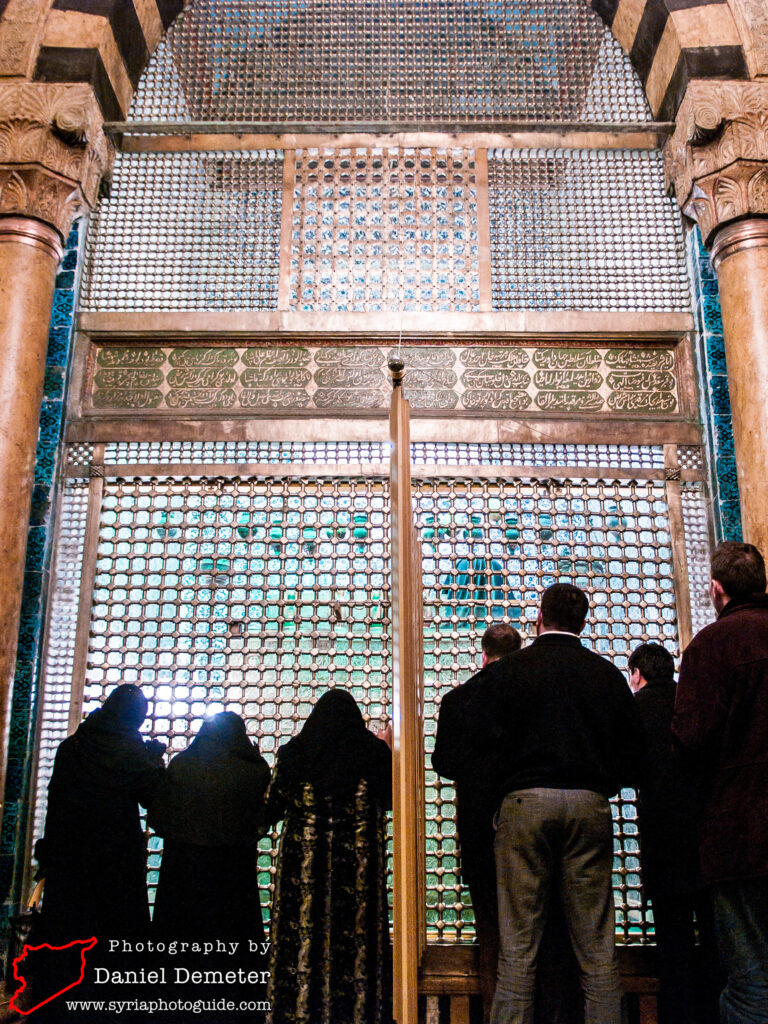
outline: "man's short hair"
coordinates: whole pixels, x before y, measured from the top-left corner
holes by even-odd
[[[518,631],[512,626],[506,623],[497,623],[492,625],[484,632],[481,642],[482,649],[486,656],[487,660],[493,660],[514,652],[520,649],[522,645],[522,640]]]
[[[541,602],[541,613],[544,626],[553,629],[570,632],[577,634],[581,632],[587,617],[589,606],[587,595],[579,588],[573,584],[564,583],[551,585],[544,593]]]
[[[671,682],[674,678],[674,659],[670,652],[660,644],[654,643],[645,643],[640,645],[632,651],[628,659],[628,666],[630,670],[638,669],[643,678],[649,683]]]
[[[711,578],[720,583],[726,595],[731,599],[766,593],[766,572],[764,560],[760,552],[754,545],[732,541],[726,541],[718,545],[713,554],[711,562]]]

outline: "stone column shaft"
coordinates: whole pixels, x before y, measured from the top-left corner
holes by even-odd
[[[24,566],[48,336],[56,272],[62,253],[60,234],[49,225],[32,218],[0,216],[0,458],[0,681],[0,742],[6,750],[24,575]]]
[[[753,218],[729,225],[716,232],[712,248],[712,257],[718,278],[733,421],[734,441],[745,541],[755,544],[768,558],[768,218]]]
[[[102,115],[90,84],[54,84],[17,80],[0,81],[0,802],[4,798],[10,706],[24,577],[25,553],[49,326],[57,268],[72,221],[96,205],[101,179],[109,168],[113,151],[103,132]]]

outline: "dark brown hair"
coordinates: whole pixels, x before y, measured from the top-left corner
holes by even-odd
[[[720,583],[726,595],[730,598],[741,598],[766,592],[766,572],[764,559],[755,545],[726,540],[717,546],[711,560],[711,578]]]
[[[490,626],[484,633],[481,642],[482,649],[488,660],[493,660],[521,649],[522,641],[519,632],[512,626],[506,623],[497,623]]]
[[[640,645],[632,651],[628,659],[628,666],[630,670],[638,669],[645,680],[650,683],[665,682],[674,680],[674,660],[672,654],[662,645],[655,643],[645,643]]]
[[[589,604],[587,596],[581,589],[572,584],[563,583],[551,585],[544,593],[541,602],[541,613],[544,626],[550,628],[579,634],[584,625],[589,608]]]

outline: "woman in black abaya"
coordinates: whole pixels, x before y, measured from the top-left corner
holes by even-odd
[[[280,749],[268,802],[268,821],[284,821],[279,851],[272,914],[270,980],[271,1024],[384,1024],[392,1021],[391,972],[386,884],[385,810],[391,806],[391,752],[387,743],[367,730],[355,699],[346,691],[334,688],[321,696],[299,734]]]
[[[165,840],[154,910],[154,925],[159,934],[178,939],[264,940],[264,933],[256,874],[257,843],[265,828],[265,797],[270,775],[268,764],[249,740],[243,720],[233,712],[220,712],[204,723],[188,748],[173,758],[149,810],[149,824]]]
[[[157,740],[145,741],[138,731],[146,716],[148,703],[139,687],[124,683],[110,693],[102,707],[89,715],[73,735],[59,745],[49,788],[45,836],[36,851],[45,883],[40,932],[47,942],[62,943],[94,936],[101,941],[107,937],[128,938],[147,934],[150,923],[146,881],[146,842],[140,819],[139,803],[146,807],[162,778],[164,745]]]

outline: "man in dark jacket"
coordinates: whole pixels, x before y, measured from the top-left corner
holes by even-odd
[[[489,1020],[496,983],[499,946],[499,936],[493,818],[497,807],[494,764],[488,757],[485,717],[491,664],[521,648],[521,636],[515,628],[505,623],[497,623],[487,628],[481,639],[482,668],[466,682],[450,690],[441,700],[431,765],[440,776],[456,781],[457,828],[461,854],[461,875],[470,892],[475,920],[479,959],[479,978],[485,1020]],[[551,901],[536,973],[536,1020],[548,1024],[576,1024],[583,1019],[576,1009],[579,991],[577,970],[558,897]]]
[[[484,750],[473,742],[476,718],[483,713],[483,690],[488,678],[488,667],[500,658],[521,648],[521,636],[515,628],[505,623],[497,623],[487,628],[481,640],[482,668],[466,682],[450,690],[441,700],[431,765],[438,775],[455,781],[458,831],[461,854],[461,875],[471,894],[479,954],[479,976],[485,1019],[489,1018],[495,988],[498,954],[498,916],[497,911],[493,816],[496,810],[492,768],[486,760]]]
[[[534,970],[545,922],[548,896],[559,879],[565,915],[581,974],[586,1024],[620,1024],[620,988],[615,949],[615,916],[612,886],[613,840],[612,816],[608,798],[624,785],[632,785],[640,772],[644,753],[642,733],[632,695],[622,674],[606,660],[582,646],[578,638],[589,610],[586,594],[572,584],[555,584],[544,593],[538,620],[539,635],[533,644],[489,667],[496,690],[489,704],[488,739],[495,751],[500,791],[504,796],[497,818],[496,852],[501,948],[491,1024],[521,1024],[530,1020],[534,999]]]
[[[643,887],[652,904],[660,983],[659,1024],[717,1024],[717,968],[710,901],[704,891],[699,867],[696,826],[701,797],[701,783],[673,757],[671,727],[675,701],[674,660],[671,653],[658,643],[644,643],[633,650],[628,660],[629,679],[647,743],[647,757],[638,792],[638,811]],[[702,978],[697,978],[695,917],[697,921],[706,970]]]
[[[754,1024],[768,1021],[768,601],[764,558],[753,545],[726,541],[717,548],[712,558],[710,596],[719,618],[699,632],[685,651],[681,667],[673,723],[674,739],[707,781],[707,796],[699,828],[701,866],[705,881],[711,883],[718,947],[728,979],[721,997],[722,1024]]]

